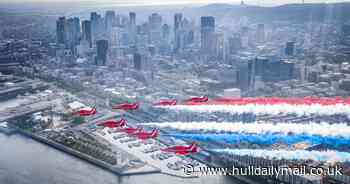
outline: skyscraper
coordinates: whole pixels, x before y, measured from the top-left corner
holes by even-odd
[[[215,40],[215,18],[211,16],[205,16],[201,17],[201,48],[202,52],[211,55],[214,53],[215,53],[215,45],[216,47]]]
[[[229,54],[236,54],[238,50],[239,51],[242,47],[242,43],[241,38],[239,34],[234,34],[233,36],[228,39],[228,48]]]
[[[290,41],[286,43],[285,51],[285,55],[289,56],[293,56],[294,55],[295,43],[295,42]]]
[[[91,27],[91,22],[88,20],[86,20],[82,22],[82,40],[84,40],[88,42],[89,44],[90,49],[92,46],[92,42]]]
[[[192,44],[193,43],[195,38],[194,31],[195,30],[189,30],[188,34],[187,35],[186,43],[188,44]]]
[[[180,32],[179,30],[180,38],[180,47],[181,49],[186,47],[188,45],[193,43],[194,39],[193,25],[188,19],[184,18],[183,19],[181,23]]]
[[[97,55],[95,59],[96,66],[97,65],[106,65],[107,58],[108,46],[108,41],[106,40],[98,40],[96,41],[97,51]]]
[[[133,58],[134,68],[137,70],[141,70],[141,54],[137,53],[134,53]]]
[[[70,18],[66,20],[65,29],[65,43],[66,47],[71,49],[72,48],[74,47],[75,41],[75,30],[74,19],[72,18]]]
[[[171,53],[170,36],[170,26],[167,24],[163,24],[161,30],[162,28],[161,35],[161,44],[159,48],[159,52],[160,52],[165,55],[169,54]]]
[[[181,24],[182,20],[182,14],[180,13],[176,13],[174,17],[174,52],[178,52],[178,51],[180,48],[181,41],[180,40],[180,35],[179,33],[181,28],[182,22]]]
[[[238,63],[238,69],[236,79],[237,77],[237,84],[241,90],[245,91],[248,90],[251,85],[252,73],[252,61],[245,60],[243,61]]]
[[[263,24],[258,24],[257,29],[257,33],[256,38],[258,43],[261,43],[265,41],[265,25]]]
[[[346,46],[349,46],[350,44],[350,25],[348,24],[343,24],[341,27],[341,43]]]
[[[102,27],[101,29],[101,16],[95,12],[91,12],[90,20],[91,22],[91,30],[92,40],[93,42],[97,40],[100,36]]]
[[[109,33],[113,30],[112,29],[115,19],[115,12],[111,10],[107,11],[106,10],[105,19],[105,29],[108,34],[111,34]]]
[[[153,13],[151,14],[153,15],[149,16],[149,20],[150,28],[151,28],[155,29],[154,28],[158,29],[159,28],[160,30],[162,23],[162,19],[161,15],[160,15],[157,13]]]
[[[56,22],[56,31],[57,43],[60,44],[64,44],[65,42],[65,38],[66,40],[65,31],[66,21],[65,17],[59,17],[59,18]]]
[[[134,12],[130,12],[129,15],[129,41],[131,44],[135,44],[136,42],[136,13]]]
[[[59,18],[56,22],[56,31],[57,43],[60,44],[64,44],[66,48],[70,49],[74,54],[75,52],[75,45],[76,47],[79,43],[80,35],[80,19],[76,17],[67,19],[64,17],[59,17]]]
[[[130,25],[136,25],[136,13],[134,12],[130,12],[129,15],[129,21]]]
[[[170,32],[170,28],[168,24],[163,24],[162,29],[162,40],[167,43],[169,42]]]
[[[92,34],[94,35],[96,31],[97,23],[99,15],[98,16],[97,12],[91,12],[90,15],[91,26],[92,30]]]
[[[283,61],[279,62],[280,66],[279,67],[279,80],[289,80],[293,79],[294,73],[295,63],[287,60],[281,60]]]
[[[153,12],[151,16],[149,16],[149,40],[151,44],[159,45],[161,40],[161,35],[162,17],[158,14]]]
[[[73,20],[73,34],[74,44],[77,45],[78,45],[80,41],[81,31],[80,19],[78,17],[74,17]]]

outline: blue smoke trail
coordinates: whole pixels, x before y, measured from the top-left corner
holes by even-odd
[[[302,134],[297,135],[277,134],[246,134],[242,133],[222,134],[186,134],[176,133],[174,134],[169,134],[166,136],[171,136],[176,138],[180,138],[189,139],[206,142],[217,141],[233,144],[236,144],[242,141],[248,142],[254,144],[269,145],[281,142],[290,145],[305,141],[311,144],[323,144],[328,145],[332,147],[337,148],[345,146],[350,147],[350,138],[338,137],[322,136]]]

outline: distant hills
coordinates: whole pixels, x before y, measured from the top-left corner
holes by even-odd
[[[324,3],[320,4],[291,4],[273,7],[263,7],[244,5],[217,4],[213,4],[201,7],[196,9],[193,14],[197,14],[196,13],[216,16],[217,18],[230,16],[234,18],[245,16],[259,21],[271,21],[286,20],[298,22],[309,21],[322,21],[329,20],[342,21],[342,22],[350,20],[350,3],[337,3],[327,4]]]
[[[47,15],[55,15],[59,16],[63,15],[74,16],[79,16],[83,15],[88,19],[90,11],[98,11],[102,12],[109,9],[114,10],[118,13],[126,13],[129,11],[135,11],[137,14],[137,20],[146,21],[149,15],[154,12],[159,12],[168,23],[173,24],[173,15],[177,12],[183,12],[186,18],[187,17],[195,18],[197,22],[200,16],[207,15],[212,15],[216,17],[218,21],[235,21],[239,18],[244,16],[260,22],[279,21],[287,20],[297,22],[323,21],[328,20],[346,22],[350,20],[350,2],[321,4],[293,4],[271,7],[264,7],[248,5],[218,4],[212,4],[204,6],[182,6],[178,5],[174,6],[147,6],[125,7],[119,7],[115,4],[107,5],[109,4],[98,5],[94,6],[90,4],[82,6],[77,3],[71,4],[56,3],[28,4],[7,5],[0,2],[0,12],[23,13],[28,13],[35,12],[36,14]]]

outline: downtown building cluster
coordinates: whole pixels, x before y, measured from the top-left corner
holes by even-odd
[[[153,13],[141,17],[138,11],[121,14],[114,11],[107,11],[103,13],[91,12],[85,18],[71,17],[61,17],[56,20],[54,36],[54,40],[45,40],[39,41],[40,55],[39,62],[32,63],[35,69],[23,69],[31,75],[39,75],[44,78],[59,80],[79,88],[84,87],[98,91],[101,95],[106,93],[113,98],[116,94],[133,98],[144,98],[151,100],[161,97],[168,98],[183,98],[189,96],[207,95],[215,97],[226,96],[230,97],[249,96],[325,96],[344,96],[349,92],[348,75],[349,65],[345,62],[337,63],[332,55],[346,56],[346,40],[348,33],[345,25],[335,29],[332,23],[323,24],[316,22],[310,25],[285,21],[261,22],[245,18],[239,18],[235,21],[230,23],[221,17],[206,14],[195,16],[184,13],[175,13],[170,16],[159,13]],[[37,42],[18,41],[9,42],[9,46],[21,42],[31,45]],[[30,48],[26,46],[17,50]]]

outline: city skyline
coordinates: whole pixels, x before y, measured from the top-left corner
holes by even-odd
[[[350,3],[334,3],[341,1],[293,0],[243,0],[196,0],[143,0],[94,0],[61,1],[35,0],[13,0],[14,4],[3,4],[6,0],[0,0],[0,129],[0,143],[5,149],[0,152],[0,184],[42,183],[127,184],[141,183],[152,184],[206,183],[211,184],[277,184],[350,184]],[[235,168],[249,171],[251,167],[277,171],[264,175],[265,171],[235,173]],[[331,4],[303,4],[301,3],[326,2]],[[327,173],[335,167],[338,173]],[[293,172],[299,167],[303,171]]]
[[[79,0],[74,3],[86,3],[91,4],[89,3],[98,4],[111,4],[115,6],[151,6],[184,5],[196,5],[215,4],[219,3],[230,4],[241,4],[242,0],[166,0],[167,1],[161,0],[149,1],[135,0],[131,1],[125,0],[103,0],[99,1],[93,0]],[[268,0],[263,1],[259,0],[243,0],[245,4],[251,5],[266,6],[275,6],[287,4],[314,3],[331,3],[350,2],[350,1],[346,0],[278,0],[280,1]],[[13,1],[6,0],[0,2],[1,3],[15,4],[18,3],[69,3],[72,1],[66,0],[11,0]]]

